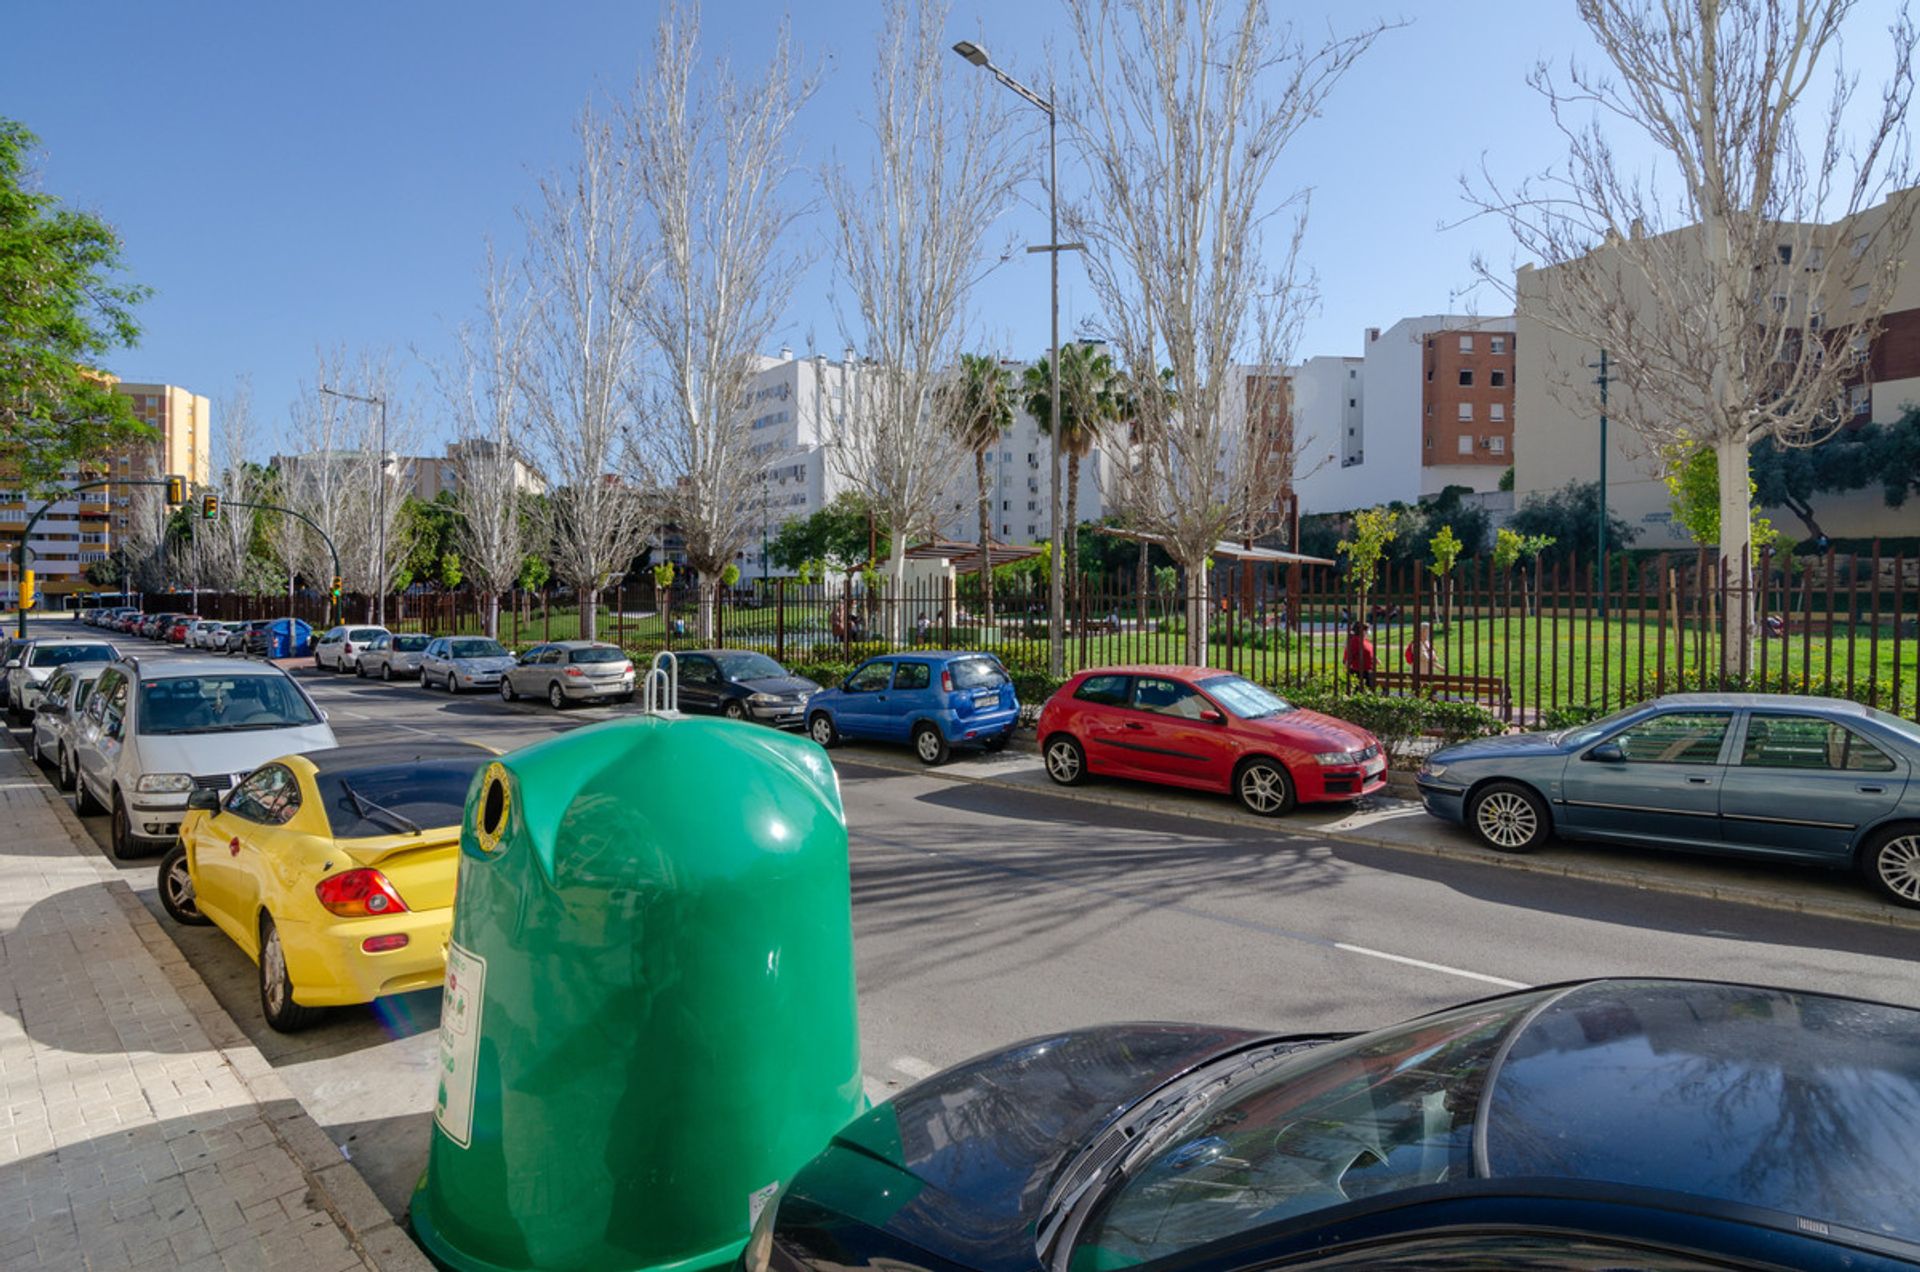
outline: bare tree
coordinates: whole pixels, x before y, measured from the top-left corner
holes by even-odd
[[[437,373],[439,389],[452,417],[456,438],[452,453],[460,518],[458,538],[462,569],[486,598],[486,634],[498,636],[499,596],[515,585],[529,546],[525,516],[530,484],[536,479],[519,443],[523,415],[522,376],[527,353],[531,315],[525,295],[489,253],[481,325],[460,329],[458,363]]]
[[[745,398],[759,366],[758,351],[769,339],[805,263],[789,243],[798,206],[781,195],[793,169],[791,127],[813,88],[796,67],[784,23],[767,66],[753,77],[740,80],[724,60],[700,75],[698,10],[667,8],[657,32],[652,68],[639,79],[623,122],[658,264],[631,302],[658,363],[644,393],[651,426],[637,436],[636,468],[667,497],[666,513],[682,534],[688,562],[699,575],[698,635],[705,641],[713,634],[714,604],[722,574],[749,541],[761,516],[756,501],[769,455],[756,452]]]
[[[244,591],[258,583],[253,560],[255,510],[238,505],[261,502],[261,475],[253,454],[255,432],[250,383],[242,377],[213,413],[218,425],[219,467],[210,489],[219,499],[218,520],[196,526],[196,542],[202,542],[209,577],[220,582],[226,591]]]
[[[851,297],[853,313],[842,315],[843,332],[866,351],[847,403],[845,436],[832,461],[891,531],[890,560],[894,594],[902,593],[907,539],[930,528],[961,454],[933,399],[943,379],[957,364],[965,336],[964,313],[989,227],[1009,207],[1024,171],[1023,149],[1001,141],[1011,126],[994,82],[977,74],[958,78],[942,32],[947,8],[937,0],[895,1],[888,10],[875,69],[874,151],[865,180],[855,183],[837,166],[824,174],[838,263]],[[900,639],[900,607],[891,607],[892,637]]]
[[[646,493],[621,474],[635,423],[634,368],[638,329],[629,301],[645,283],[646,267],[631,181],[609,126],[588,108],[577,122],[580,153],[569,171],[541,182],[539,205],[524,217],[528,235],[527,276],[534,301],[521,383],[537,462],[549,481],[554,567],[577,590],[582,636],[595,636],[598,594],[625,570],[644,544],[650,523]]]
[[[1751,550],[1749,445],[1763,435],[1789,446],[1815,445],[1851,417],[1844,398],[1890,299],[1920,195],[1888,195],[1913,183],[1902,124],[1911,93],[1916,36],[1904,12],[1890,30],[1894,72],[1857,134],[1847,128],[1856,81],[1840,63],[1841,30],[1855,0],[1580,0],[1578,11],[1606,60],[1601,71],[1572,65],[1563,82],[1543,64],[1530,77],[1568,143],[1566,164],[1504,193],[1488,177],[1464,183],[1469,203],[1509,225],[1521,252],[1542,268],[1520,270],[1517,284],[1478,261],[1481,276],[1516,296],[1518,308],[1557,334],[1609,355],[1613,388],[1608,411],[1671,465],[1707,448],[1717,456],[1720,552],[1736,579]],[[1639,134],[1659,158],[1654,171],[1637,171],[1614,146],[1612,127]],[[1728,605],[1726,640],[1743,646],[1751,636],[1751,605]],[[1562,391],[1592,373],[1564,368]],[[1819,99],[1815,81],[1830,69],[1831,89]]]
[[[1187,575],[1187,660],[1204,663],[1207,641],[1206,562],[1220,539],[1256,536],[1275,524],[1293,458],[1271,429],[1275,392],[1312,290],[1297,268],[1307,209],[1304,193],[1274,203],[1266,189],[1281,155],[1384,27],[1315,42],[1271,21],[1261,0],[1070,0],[1068,7],[1082,85],[1069,123],[1091,177],[1085,197],[1068,210],[1069,226],[1088,242],[1087,269],[1102,310],[1099,322],[1132,377],[1137,412],[1129,461],[1116,484],[1116,505],[1127,525],[1158,537]],[[1266,256],[1265,229],[1282,216],[1293,221],[1277,261]]]

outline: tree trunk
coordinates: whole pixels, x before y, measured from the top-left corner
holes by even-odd
[[[697,600],[696,630],[698,638],[703,645],[713,644],[715,612],[719,582],[717,575],[713,571],[701,570],[699,576]]]
[[[490,591],[486,594],[485,625],[485,635],[491,639],[498,639],[499,617],[500,609],[498,592]]]
[[[984,623],[990,631],[994,620],[994,588],[993,571],[990,558],[991,530],[991,508],[984,450],[975,450],[974,457],[978,495],[979,534]]]
[[[903,643],[900,603],[905,594],[904,580],[906,563],[905,556],[907,537],[903,529],[895,529],[890,536],[890,577],[891,597],[886,605],[886,627],[888,640],[897,646]]]
[[[1720,511],[1720,555],[1727,564],[1729,580],[1738,580],[1741,564],[1751,556],[1751,498],[1747,443],[1743,440],[1721,440],[1716,445]],[[1742,666],[1742,650],[1749,651],[1753,637],[1752,608],[1748,597],[1736,596],[1736,587],[1730,587],[1724,614],[1723,640],[1729,666]]]
[[[584,640],[593,640],[597,638],[597,590],[590,584],[575,586],[579,620],[579,637]]]
[[[1139,544],[1136,579],[1138,618],[1141,628],[1145,630],[1148,620],[1150,547],[1146,540],[1141,540]]]
[[[1067,455],[1066,518],[1063,527],[1063,535],[1067,572],[1065,576],[1066,594],[1070,605],[1078,590],[1080,577],[1078,567],[1077,497],[1080,457],[1070,450]]]
[[[1201,667],[1207,666],[1208,652],[1208,582],[1204,552],[1197,559],[1180,562],[1187,582],[1185,659],[1188,666]]]

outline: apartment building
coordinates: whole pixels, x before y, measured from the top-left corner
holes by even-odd
[[[1514,462],[1517,336],[1512,317],[1429,315],[1403,319],[1386,329],[1368,328],[1360,356],[1315,356],[1289,369],[1288,411],[1297,458],[1294,485],[1303,515],[1344,512],[1394,501],[1410,503],[1454,485],[1480,492],[1496,490],[1505,467]]]
[[[486,439],[468,439],[448,444],[443,455],[410,457],[402,461],[409,466],[412,495],[423,501],[432,501],[443,493],[458,494],[460,467],[469,454],[481,459],[492,454],[496,444]],[[515,488],[524,494],[541,494],[547,485],[535,470],[516,455],[512,460]]]
[[[1920,398],[1920,242],[1882,242],[1878,231],[1893,201],[1920,200],[1920,188],[1911,188],[1853,218],[1825,226],[1782,226],[1775,277],[1756,285],[1757,302],[1792,312],[1792,322],[1806,332],[1826,330],[1832,355],[1846,358],[1852,369],[1841,405],[1846,428],[1895,422]],[[1515,465],[1515,498],[1550,493],[1570,483],[1597,481],[1600,465],[1599,407],[1593,367],[1599,349],[1553,329],[1539,318],[1568,267],[1522,268],[1518,273],[1519,409],[1527,435]],[[1631,405],[1621,384],[1612,385],[1615,420],[1607,435],[1608,508],[1640,531],[1635,548],[1693,548],[1692,538],[1673,521],[1662,466],[1633,430],[1619,423],[1621,408]],[[1888,509],[1876,484],[1862,491],[1821,495],[1816,499],[1821,525],[1832,537],[1865,538],[1914,534],[1913,508]],[[1902,264],[1877,338],[1839,336],[1869,295],[1846,268],[1819,272],[1824,260],[1862,260],[1868,251],[1889,255]],[[1778,527],[1791,535],[1802,529],[1790,511],[1760,509]],[[1827,294],[1811,294],[1810,276],[1825,277]]]
[[[131,400],[133,415],[153,431],[153,437],[115,450],[69,474],[74,482],[96,478],[150,479],[179,474],[195,486],[209,482],[211,414],[209,399],[174,385],[119,382],[114,389]],[[152,508],[152,494],[121,486],[85,492],[55,504],[39,522],[28,545],[45,608],[58,608],[64,595],[93,590],[84,578],[88,566],[108,560],[117,537],[125,537],[137,508]],[[13,572],[14,549],[27,519],[41,504],[1,478],[0,503],[0,544],[6,555],[4,598],[9,605],[17,601],[19,583]]]
[[[839,450],[849,408],[858,393],[859,359],[850,348],[839,362],[820,354],[797,356],[791,348],[782,348],[776,356],[764,356],[741,405],[751,424],[753,454],[762,467],[762,481],[753,505],[760,529],[739,564],[743,575],[754,578],[785,573],[763,558],[762,547],[788,521],[805,518],[822,509],[848,486]]]

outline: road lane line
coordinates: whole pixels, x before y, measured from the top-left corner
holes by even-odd
[[[939,1071],[937,1067],[925,1061],[912,1056],[899,1056],[888,1062],[891,1068],[917,1081],[931,1076]]]
[[[1531,988],[1527,983],[1475,972],[1455,967],[1342,942],[1333,942],[1334,948],[1348,952],[1376,958],[1512,989]]]

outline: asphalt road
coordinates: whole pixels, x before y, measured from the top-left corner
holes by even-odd
[[[1289,1030],[1363,1028],[1508,987],[1604,974],[1718,977],[1856,994],[1920,1006],[1914,935],[1897,929],[1556,878],[1387,849],[1118,808],[860,765],[858,749],[835,751],[849,815],[864,1066],[876,1098],[950,1063],[1015,1039],[1093,1022],[1126,1019],[1194,1019]],[[161,920],[245,1032],[398,1214],[426,1156],[438,992],[332,1013],[319,1027],[289,1038],[262,1024],[253,965],[214,929],[182,929]],[[424,735],[468,740],[505,750],[634,708],[553,711],[297,670],[345,743]],[[133,863],[122,872],[157,914],[152,863]],[[87,821],[105,851],[105,819]]]

